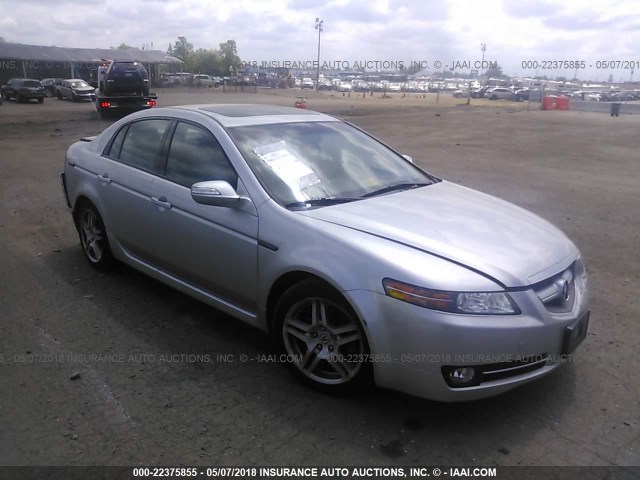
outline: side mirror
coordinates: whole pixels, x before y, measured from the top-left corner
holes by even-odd
[[[401,156],[406,159],[408,161],[413,164],[414,162],[411,156],[404,154]]]
[[[204,181],[192,185],[191,190],[191,195],[194,201],[200,204],[213,206],[234,208],[239,205],[241,198],[230,184],[225,181]]]

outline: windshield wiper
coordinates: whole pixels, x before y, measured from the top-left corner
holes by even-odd
[[[332,205],[360,200],[360,198],[342,197],[325,197],[327,198],[313,199],[295,202],[285,205],[285,208],[304,208],[311,207]]]
[[[368,193],[363,195],[362,198],[370,197],[394,191],[407,190],[421,187],[431,185],[431,183],[424,183],[416,182],[414,183],[400,183],[388,186]]]

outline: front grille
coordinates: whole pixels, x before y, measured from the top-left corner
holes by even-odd
[[[576,267],[575,261],[569,268],[533,286],[534,291],[546,308],[553,313],[563,313],[570,312],[573,308],[576,297],[575,287]]]

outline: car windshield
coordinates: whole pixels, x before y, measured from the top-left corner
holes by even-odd
[[[39,81],[31,80],[27,80],[23,82],[23,86],[26,87],[40,87],[41,85]]]
[[[75,82],[70,82],[70,86],[73,88],[75,88],[88,87],[89,85],[84,81],[73,81]]]
[[[341,200],[351,201],[390,191],[427,185],[433,183],[433,178],[384,145],[349,125],[339,122],[307,122],[237,127],[229,129],[230,135],[256,175],[269,194],[281,205],[307,207],[337,203]]]

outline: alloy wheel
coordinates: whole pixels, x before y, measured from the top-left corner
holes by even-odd
[[[82,246],[88,259],[93,263],[99,263],[102,259],[105,250],[104,237],[104,232],[101,226],[101,223],[94,212],[89,209],[85,209],[80,216],[79,229]]]
[[[289,359],[302,374],[311,380],[326,385],[346,384],[359,373],[365,360],[365,340],[356,319],[340,305],[325,298],[306,298],[292,305],[286,313],[282,326],[283,343]]]

